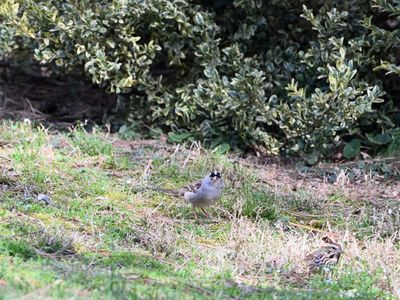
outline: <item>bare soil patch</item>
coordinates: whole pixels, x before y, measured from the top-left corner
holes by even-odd
[[[101,89],[89,83],[70,76],[54,76],[48,68],[37,66],[32,66],[30,70],[21,71],[8,65],[4,65],[0,67],[0,119],[5,119],[22,120],[26,118],[37,121],[56,129],[64,129],[76,124],[77,121],[86,122],[90,124],[104,124],[113,114],[113,110],[116,106],[116,101],[114,96],[107,94]]]

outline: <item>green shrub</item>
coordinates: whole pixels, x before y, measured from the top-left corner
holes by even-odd
[[[14,50],[15,56],[21,49],[30,50],[40,63],[48,64],[61,71],[82,72],[109,92],[117,94],[127,112],[127,120],[132,123],[142,122],[151,127],[174,131],[180,139],[200,139],[214,147],[222,144],[243,149],[250,148],[269,153],[312,153],[327,155],[356,136],[362,143],[362,147],[377,148],[366,135],[383,134],[386,141],[399,118],[394,111],[400,68],[395,65],[399,38],[398,19],[400,8],[396,1],[373,0],[334,1],[254,0],[222,0],[218,1],[156,0],[73,1],[53,0],[38,1],[6,0],[0,6],[0,31],[7,33],[0,40],[0,58]],[[347,156],[355,157],[358,151],[354,151]]]

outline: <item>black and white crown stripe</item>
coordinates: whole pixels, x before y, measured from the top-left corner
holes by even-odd
[[[212,178],[214,177],[221,178],[222,176],[222,174],[221,173],[217,171],[212,171],[214,172],[211,172],[209,176]]]

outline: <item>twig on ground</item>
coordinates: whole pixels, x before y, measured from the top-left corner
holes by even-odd
[[[308,230],[317,232],[324,233],[324,231],[317,229],[313,227],[308,226],[296,223],[289,221],[288,220],[288,224],[289,224],[296,227],[302,228]]]

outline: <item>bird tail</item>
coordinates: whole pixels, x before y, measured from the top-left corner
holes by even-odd
[[[155,188],[151,188],[155,191],[162,192],[162,193],[178,197],[181,196],[183,196],[185,191],[181,189],[169,189]]]

